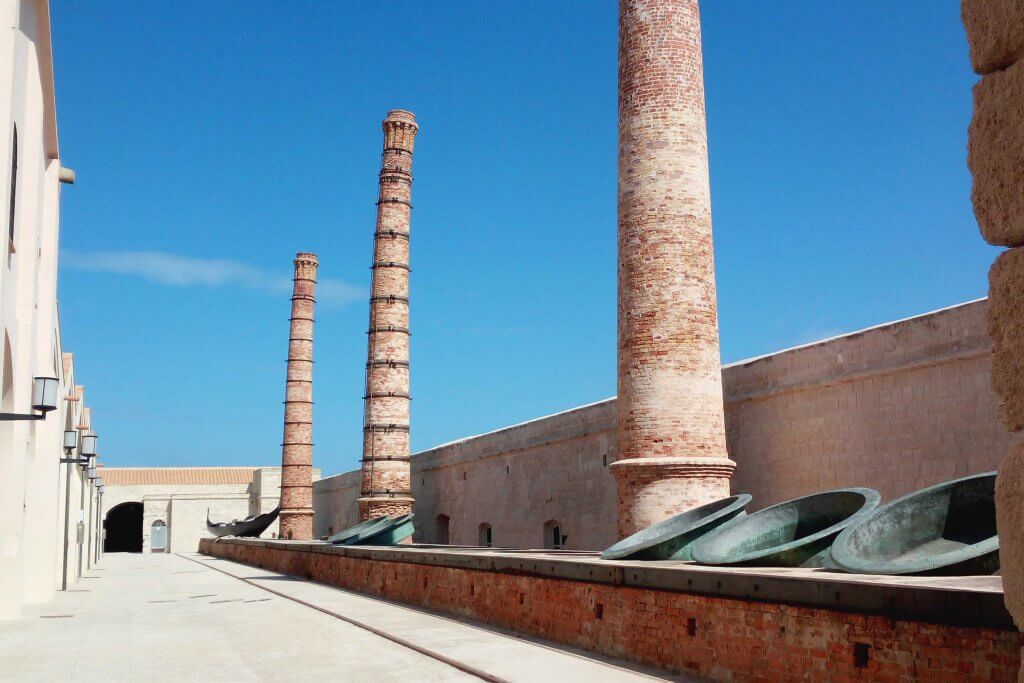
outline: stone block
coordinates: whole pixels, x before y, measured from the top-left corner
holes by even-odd
[[[999,534],[1001,570],[1005,603],[1019,628],[1024,628],[1024,444],[1019,443],[1013,446],[1000,468],[996,485],[996,499],[997,529]]]
[[[999,399],[998,414],[1004,425],[1012,432],[1024,431],[1024,296],[1024,249],[1011,249],[1001,254],[992,266],[989,277],[988,332],[993,342],[992,355],[992,385]]]
[[[976,73],[987,74],[997,70],[1004,69],[1024,57],[1024,0],[963,0],[961,10],[962,20],[966,29],[970,52],[971,63]]]
[[[974,87],[974,113],[969,127],[968,164],[973,176],[972,201],[979,227],[985,239],[992,244],[1004,246],[1024,246],[1024,194],[1019,189],[1024,186],[1024,117],[1020,116],[1024,108],[1024,61],[1002,71],[984,76]]]

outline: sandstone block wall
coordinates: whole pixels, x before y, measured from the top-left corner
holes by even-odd
[[[993,386],[999,398],[1002,423],[1015,435],[1024,430],[1024,363],[1020,353],[1024,345],[1024,308],[1021,304],[1024,281],[1024,127],[1021,114],[1024,103],[1024,3],[1019,0],[963,0],[962,11],[974,68],[981,78],[974,88],[974,111],[969,130],[968,164],[973,176],[972,202],[982,235],[989,243],[1012,248],[998,257],[990,272],[989,312],[988,329],[993,338],[992,369]],[[1024,450],[1012,449],[1000,470],[996,491],[997,519],[1001,550],[1001,568],[1007,603],[1018,625],[1024,625],[1024,526],[1020,523],[1024,505],[1019,493],[1024,489]]]
[[[854,485],[874,486],[887,500],[942,480],[997,469],[1011,440],[997,418],[997,397],[990,387],[990,342],[985,332],[987,303],[983,300],[723,367],[729,454],[738,464],[731,491],[753,494],[753,509],[824,489]],[[437,517],[447,515],[450,543],[476,546],[481,523],[491,523],[495,547],[544,547],[544,523],[558,521],[570,549],[601,549],[614,542],[617,532],[615,483],[608,466],[616,460],[614,398],[598,403],[433,448],[412,456],[412,467],[418,542],[438,542]],[[318,536],[350,525],[355,513],[351,500],[358,494],[358,481],[349,473],[322,480],[315,485]]]

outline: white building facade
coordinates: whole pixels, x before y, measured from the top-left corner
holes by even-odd
[[[0,221],[3,225],[0,241],[0,411],[6,415],[0,422],[0,574],[0,619],[19,616],[22,605],[48,601],[63,584],[66,563],[71,584],[94,560],[88,538],[95,538],[95,522],[86,512],[96,499],[96,485],[84,479],[81,467],[72,464],[72,492],[66,557],[64,553],[64,470],[61,462],[64,429],[73,429],[83,436],[92,428],[82,388],[76,384],[73,358],[62,349],[56,294],[61,182],[73,181],[73,172],[62,167],[58,151],[49,10],[46,0],[0,0],[0,19],[8,29],[0,33],[0,93],[6,106],[0,107]],[[33,377],[57,378],[59,401],[44,419],[13,419],[9,416],[32,414]]]

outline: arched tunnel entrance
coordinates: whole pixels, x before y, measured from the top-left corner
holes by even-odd
[[[126,502],[118,505],[109,510],[104,521],[105,536],[104,547],[104,552],[141,552],[143,543],[142,533],[143,521],[143,504],[136,502]]]

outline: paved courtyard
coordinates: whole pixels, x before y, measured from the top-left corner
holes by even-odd
[[[35,681],[276,681],[304,680],[381,681],[595,681],[688,680],[640,670],[625,663],[606,660],[361,595],[219,559],[199,555],[109,554],[74,588],[47,605],[29,606],[20,620],[0,622],[0,680]]]

